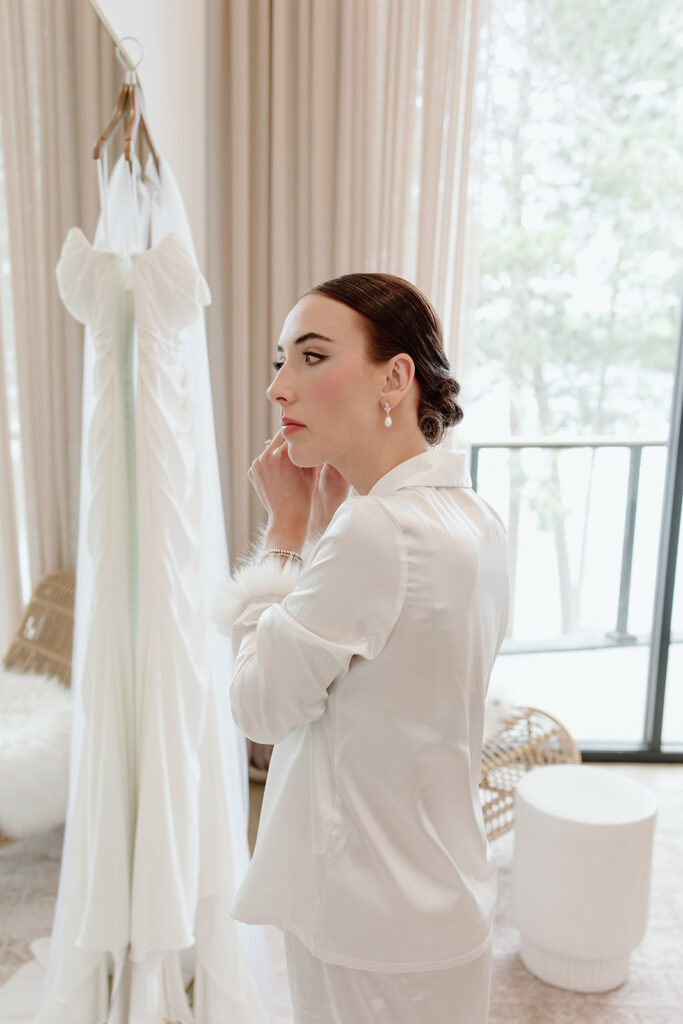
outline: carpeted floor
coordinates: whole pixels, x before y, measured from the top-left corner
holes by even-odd
[[[499,907],[494,942],[494,980],[489,1024],[680,1024],[683,1019],[683,892],[679,872],[683,857],[683,768],[631,769],[632,773],[656,789],[660,803],[655,845],[652,894],[648,932],[642,945],[632,956],[628,982],[614,992],[592,995],[572,993],[543,984],[528,973],[517,956],[518,936],[509,919],[509,876],[513,843],[512,833],[494,842],[493,849],[499,868]],[[30,956],[29,944],[33,939],[49,934],[57,888],[63,830],[57,829],[37,837],[0,848],[0,985]],[[252,783],[252,817],[249,837],[253,845],[263,787]]]
[[[648,929],[644,942],[632,955],[627,983],[614,991],[598,994],[581,994],[555,988],[541,982],[527,972],[517,955],[518,934],[510,922],[510,871],[513,837],[510,833],[494,843],[499,869],[499,906],[494,937],[494,976],[489,1024],[680,1024],[683,1020],[683,957],[680,944],[683,937],[683,888],[680,883],[683,825],[683,789],[658,790],[659,807],[653,864],[653,876]]]

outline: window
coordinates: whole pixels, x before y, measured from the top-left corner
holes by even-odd
[[[481,42],[488,67],[487,113],[482,163],[480,280],[474,352],[465,402],[478,488],[507,520],[514,571],[514,599],[510,631],[491,686],[518,703],[535,704],[559,716],[581,743],[637,744],[643,737],[654,596],[682,277],[683,223],[680,183],[683,179],[683,9],[664,0],[575,0],[491,0],[491,20]]]

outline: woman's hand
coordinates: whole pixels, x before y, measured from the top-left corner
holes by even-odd
[[[268,528],[266,536],[266,546],[301,551],[307,535],[317,474],[317,468],[301,468],[294,465],[289,458],[287,443],[282,431],[278,431],[272,441],[253,462],[248,472],[248,477],[268,515]]]
[[[324,532],[337,509],[347,499],[351,486],[338,470],[327,463],[316,468],[316,475],[309,524],[309,535],[318,536]]]

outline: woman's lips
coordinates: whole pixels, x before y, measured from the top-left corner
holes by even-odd
[[[305,425],[292,421],[283,421],[282,428],[283,434],[287,435],[296,431],[303,429],[305,429]]]

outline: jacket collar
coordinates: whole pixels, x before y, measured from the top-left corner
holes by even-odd
[[[472,483],[465,453],[452,451],[440,446],[436,446],[395,466],[379,479],[368,492],[369,495],[387,495],[401,488],[416,486],[436,486],[471,487]]]

